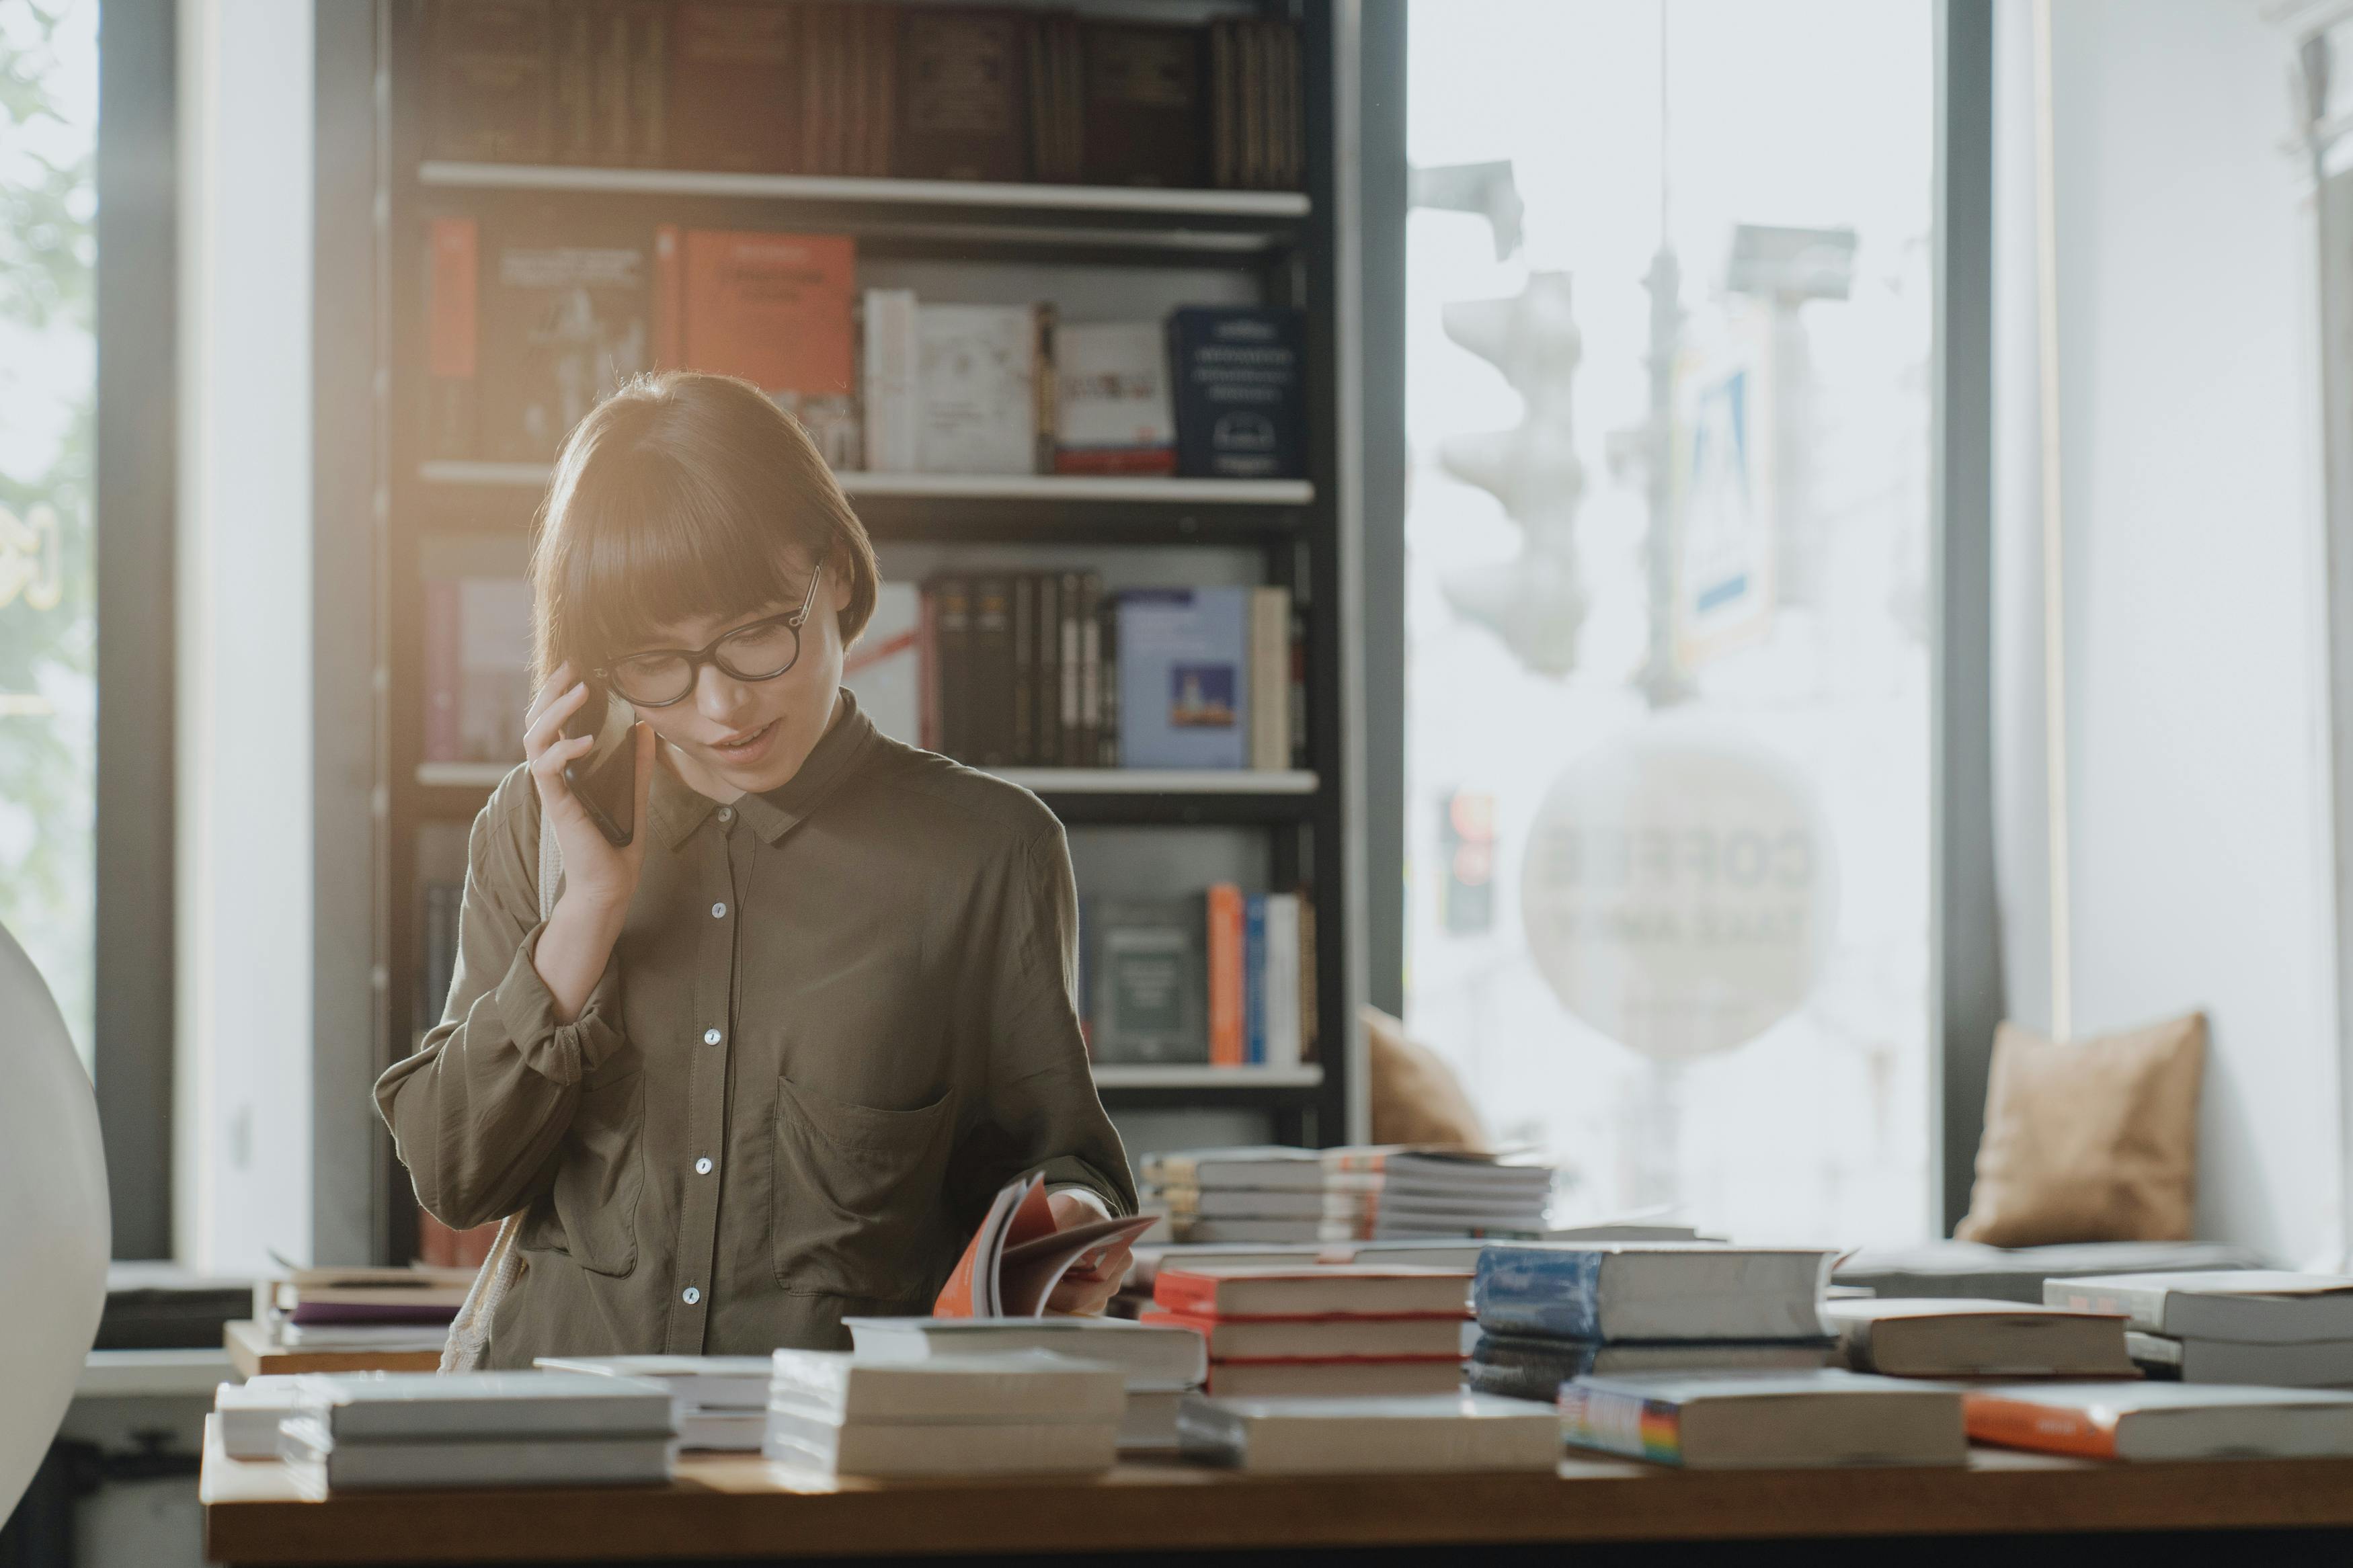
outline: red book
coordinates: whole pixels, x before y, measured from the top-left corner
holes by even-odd
[[[1459,1320],[1467,1315],[1472,1271],[1409,1266],[1325,1265],[1300,1268],[1237,1267],[1161,1268],[1155,1279],[1154,1301],[1160,1310],[1197,1317],[1297,1319],[1351,1317],[1388,1318],[1441,1315]]]
[[[847,237],[746,231],[688,230],[684,237],[684,363],[691,369],[742,377],[771,395],[849,396],[854,392],[854,241]]]
[[[1039,1317],[1054,1285],[1083,1258],[1104,1252],[1133,1239],[1154,1224],[1153,1216],[1102,1219],[1058,1229],[1041,1178],[1031,1176],[1003,1187],[936,1299],[933,1316],[945,1318]]]
[[[428,225],[426,285],[427,322],[425,437],[428,457],[460,459],[474,457],[478,363],[479,281],[479,229],[471,218],[434,218]]]
[[[1229,882],[1211,885],[1207,893],[1207,951],[1209,1059],[1212,1066],[1241,1066],[1245,1063],[1243,942],[1244,899],[1238,886]]]

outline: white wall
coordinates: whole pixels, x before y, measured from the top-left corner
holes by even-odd
[[[2289,48],[2251,0],[2069,0],[2052,7],[2071,790],[2074,1032],[2079,1037],[2204,1006],[2214,1026],[2201,1121],[2200,1232],[2303,1264],[2343,1251],[2327,735],[2310,232],[2282,86]],[[2030,14],[2024,0],[2006,0],[1999,17],[1997,121],[1997,798],[2011,1016],[2040,1026],[2050,1008],[2043,857]]]
[[[307,1262],[311,1244],[311,298],[313,49],[311,6],[275,0],[180,0],[179,13],[181,150],[180,508],[177,534],[177,934],[174,1191],[175,1251],[185,1262],[220,1271],[267,1270],[269,1251]]]

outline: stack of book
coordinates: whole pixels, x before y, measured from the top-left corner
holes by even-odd
[[[1529,1160],[1439,1149],[1404,1148],[1343,1148],[1324,1151],[1324,1205],[1317,1239],[1332,1241],[1458,1237],[1540,1237],[1556,1173],[1554,1167]]]
[[[1557,1401],[1563,1438],[1573,1447],[1692,1468],[1782,1468],[1849,1465],[1960,1465],[1968,1458],[1962,1393],[1953,1386],[1820,1368],[1807,1371],[1736,1371],[1588,1375],[1561,1386]]]
[[[1825,1332],[1820,1303],[1833,1254],[1817,1249],[1739,1247],[1701,1243],[1651,1243],[1608,1246],[1496,1242],[1481,1250],[1472,1295],[1480,1333],[1472,1347],[1469,1386],[1480,1392],[1552,1401],[1566,1381],[1590,1374],[1676,1373],[1695,1369],[1799,1371],[1826,1366],[1836,1344]]]
[[[768,1357],[640,1354],[605,1357],[537,1358],[533,1365],[546,1371],[653,1382],[670,1390],[679,1447],[690,1450],[758,1451],[765,1436],[772,1368]]]
[[[1060,1316],[1028,1319],[846,1318],[858,1357],[878,1364],[913,1363],[984,1354],[1041,1351],[1121,1368],[1127,1396],[1117,1442],[1122,1451],[1171,1451],[1177,1446],[1176,1409],[1184,1397],[1202,1387],[1208,1374],[1204,1337],[1188,1327],[1153,1325],[1111,1317]]]
[[[2353,1458],[2353,1394],[2316,1389],[2143,1381],[2134,1382],[2026,1384],[1967,1389],[1963,1396],[1968,1436],[1986,1444],[2094,1458],[2131,1460],[2195,1460],[2256,1458]]]
[[[2050,1279],[2043,1285],[2046,1303],[2075,1310],[2121,1314],[2125,1320],[2130,1357],[2150,1376],[2184,1382],[2315,1387],[2353,1384],[2353,1277],[2263,1270],[2227,1270]]]
[[[286,1350],[405,1352],[439,1350],[474,1279],[474,1269],[422,1267],[301,1269],[267,1289],[268,1318],[275,1342]]]
[[[895,1477],[1016,1473],[1090,1473],[1114,1464],[1125,1396],[1124,1373],[1116,1365],[1074,1360],[1040,1351],[881,1363],[852,1352],[776,1351],[764,1454],[773,1461],[829,1476]]]
[[[1141,1321],[1195,1330],[1208,1347],[1207,1393],[1217,1397],[1444,1394],[1460,1389],[1469,1274],[1464,1270],[1402,1266],[1348,1265],[1300,1268],[1160,1268],[1154,1285],[1155,1308]]]
[[[295,1467],[298,1482],[315,1491],[368,1489],[661,1484],[670,1479],[676,1451],[671,1394],[663,1384],[641,1380],[535,1371],[447,1374],[425,1373],[314,1375],[300,1378],[293,1410],[280,1424],[280,1455]]]
[[[1179,1415],[1183,1448],[1187,1456],[1256,1474],[1552,1471],[1559,1458],[1559,1431],[1554,1413],[1518,1402],[1461,1394],[1386,1398],[1193,1399]]]
[[[2123,1317],[1991,1300],[1896,1299],[1831,1296],[1822,1303],[1823,1317],[1838,1337],[1840,1360],[1848,1369],[1894,1376],[1932,1377],[2134,1377],[2137,1371],[2127,1352]]]
[[[1152,1199],[1166,1207],[1172,1235],[1179,1243],[1314,1243],[1319,1237],[1323,1209],[1323,1163],[1318,1151],[1279,1145],[1187,1150],[1149,1155],[1141,1162],[1141,1174]]]

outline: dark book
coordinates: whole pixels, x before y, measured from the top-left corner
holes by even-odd
[[[1183,476],[1251,479],[1304,477],[1306,458],[1303,313],[1295,308],[1267,306],[1187,306],[1173,311],[1169,319],[1171,379],[1176,433],[1177,472]]]
[[[939,721],[936,749],[944,754],[968,762],[972,756],[965,726],[969,723],[973,630],[971,587],[965,578],[950,577],[936,580],[931,586],[935,598],[935,629]]]
[[[1062,719],[1060,699],[1062,656],[1060,630],[1062,613],[1062,579],[1059,574],[1040,574],[1037,583],[1038,650],[1034,699],[1037,720],[1038,763],[1043,766],[1058,765],[1061,755]]]
[[[669,165],[670,93],[674,9],[668,0],[627,0],[629,18],[628,162],[638,166],[661,167]]]
[[[808,4],[798,6],[798,90],[799,149],[797,167],[801,173],[824,175],[838,173],[835,147],[841,125],[839,109],[840,6],[831,4]]]
[[[552,92],[553,96],[552,157],[557,163],[588,165],[598,161],[596,68],[602,40],[603,6],[586,0],[559,7],[553,18]]]
[[[554,57],[551,0],[434,0],[427,26],[428,142],[436,158],[482,162],[545,163],[554,153]]]
[[[1237,119],[1236,30],[1241,25],[1238,18],[1220,18],[1209,24],[1208,53],[1209,97],[1208,125],[1212,184],[1219,188],[1233,188],[1240,183],[1236,140]]]
[[[1032,179],[1050,183],[1075,183],[1084,178],[1083,88],[1083,46],[1080,24],[1073,15],[1057,12],[1037,17],[1030,35],[1031,76],[1029,92]]]
[[[1083,179],[1089,184],[1190,188],[1206,184],[1204,33],[1198,27],[1091,20],[1082,26],[1084,51]]]
[[[669,89],[670,158],[688,169],[746,172],[790,172],[798,169],[801,85],[796,7],[754,0],[686,0],[674,14]]]
[[[1026,573],[1012,579],[1011,626],[1013,647],[1011,698],[1012,759],[1016,766],[1034,766],[1039,759],[1036,732],[1037,617],[1037,577]]]
[[[1087,594],[1085,574],[1069,573],[1061,575],[1060,585],[1058,698],[1060,740],[1053,761],[1060,766],[1084,765],[1082,754],[1085,743],[1082,690],[1084,669],[1082,623]]]
[[[911,6],[901,14],[899,41],[899,105],[893,172],[913,178],[1020,181],[1029,177],[1027,18],[1018,12],[940,8]]]
[[[1108,1063],[1205,1063],[1209,1059],[1207,1021],[1206,919],[1202,897],[1145,900],[1095,897],[1089,907],[1087,962],[1091,1005],[1090,1032],[1095,1061]]]
[[[574,424],[624,381],[650,367],[649,235],[640,230],[569,226],[545,214],[534,214],[509,227],[492,229],[484,277],[480,422],[482,456],[496,461],[548,461]]]
[[[479,230],[472,218],[438,217],[427,223],[424,283],[427,327],[424,423],[424,450],[429,458],[463,459],[475,456],[478,421]]]
[[[871,177],[887,177],[892,171],[898,98],[900,15],[896,5],[862,5],[856,10],[868,33],[861,89],[867,101],[866,135],[861,155],[853,173]]]
[[[1082,574],[1076,619],[1079,638],[1078,732],[1074,742],[1066,742],[1064,761],[1068,766],[1085,767],[1096,764],[1102,722],[1101,602],[1103,597],[1101,577],[1095,573]]]
[[[1011,708],[1014,668],[1010,582],[1005,576],[990,575],[974,579],[971,596],[970,684],[965,696],[969,710],[966,729],[971,754],[964,759],[984,767],[1002,767],[1013,764]]]
[[[1120,766],[1119,728],[1118,610],[1116,595],[1103,595],[1096,621],[1100,662],[1098,687],[1100,709],[1093,765],[1104,767]]]

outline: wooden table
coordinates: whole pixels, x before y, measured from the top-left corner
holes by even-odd
[[[267,1373],[300,1373],[374,1371],[438,1371],[441,1351],[388,1352],[371,1350],[332,1351],[290,1349],[279,1345],[267,1324],[253,1321],[232,1321],[224,1326],[224,1343],[237,1375],[244,1380]]]
[[[828,1481],[772,1468],[754,1455],[688,1455],[666,1489],[351,1493],[307,1501],[287,1466],[229,1460],[208,1426],[201,1489],[209,1561],[242,1564],[807,1561],[829,1557],[1135,1552],[1176,1557],[1215,1549],[1482,1547],[1482,1563],[1514,1560],[1511,1545],[1583,1543],[1579,1563],[1604,1561],[1591,1547],[1605,1542],[1689,1543],[1918,1536],[1998,1537],[2001,1568],[2054,1544],[2080,1563],[2087,1531],[2353,1530],[2353,1459],[2110,1466],[1980,1448],[1965,1468],[1686,1472],[1632,1463],[1567,1460],[1556,1474],[1250,1479],[1183,1463],[1128,1463],[1100,1478],[906,1482]],[[1644,1563],[1672,1554],[1642,1546]]]

